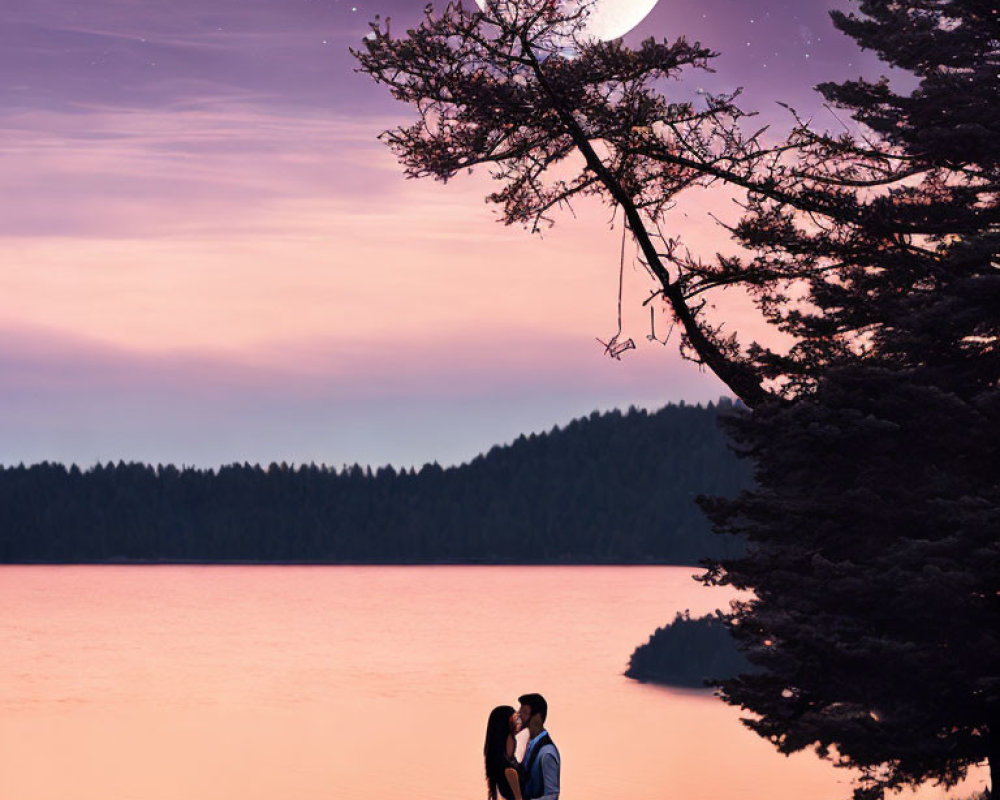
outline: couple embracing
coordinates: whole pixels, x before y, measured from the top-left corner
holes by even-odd
[[[498,800],[498,796],[510,800],[558,800],[560,779],[560,755],[544,726],[547,715],[547,703],[540,694],[527,694],[517,698],[520,705],[516,711],[512,706],[498,706],[491,712],[488,722],[484,750],[488,800]],[[523,728],[530,732],[522,763],[515,758],[515,736]]]

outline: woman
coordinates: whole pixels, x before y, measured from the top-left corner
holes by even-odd
[[[498,794],[506,800],[522,800],[520,767],[514,755],[515,749],[515,735],[520,729],[520,719],[512,706],[498,706],[489,714],[484,749],[486,779],[488,788],[488,800],[497,800]]]

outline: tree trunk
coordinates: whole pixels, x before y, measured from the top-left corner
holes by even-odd
[[[990,780],[988,795],[991,800],[1000,800],[1000,795],[997,790],[998,782],[1000,775],[1000,716],[995,716],[989,725],[987,754]]]
[[[526,40],[522,41],[525,52],[530,59],[535,76],[548,95],[556,111],[574,142],[590,168],[622,209],[631,231],[644,255],[647,265],[661,285],[664,297],[672,308],[675,318],[681,325],[691,346],[703,364],[725,383],[744,404],[751,408],[756,408],[772,396],[764,389],[760,375],[748,364],[729,357],[706,336],[677,283],[671,280],[668,270],[664,267],[633,199],[614,176],[597,154],[587,136],[575,119],[572,112],[550,85],[537,58]]]

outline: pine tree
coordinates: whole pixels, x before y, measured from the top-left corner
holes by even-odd
[[[925,383],[898,369],[865,365],[837,368],[819,380],[815,392],[792,403],[770,403],[731,422],[734,437],[756,463],[756,488],[737,499],[705,503],[720,532],[742,535],[748,544],[746,556],[714,564],[706,580],[751,590],[755,599],[738,605],[729,619],[731,629],[760,671],[722,684],[724,699],[755,714],[745,723],[786,753],[810,747],[862,772],[857,798],[882,797],[883,790],[932,780],[954,785],[971,765],[989,760],[995,785],[997,714],[1000,691],[1000,619],[997,590],[1000,585],[1000,491],[998,481],[1000,412],[993,389],[992,410]]]
[[[1000,412],[1000,181],[1000,18],[993,2],[861,2],[859,15],[832,14],[836,25],[887,62],[915,74],[918,88],[902,95],[887,80],[823,84],[821,92],[868,129],[867,138],[815,136],[800,128],[800,161],[777,170],[774,182],[785,198],[756,196],[735,234],[762,251],[754,260],[730,266],[737,282],[771,270],[782,279],[761,282],[761,300],[771,319],[798,340],[787,355],[760,350],[754,355],[764,374],[781,382],[783,398],[766,402],[731,424],[736,441],[756,462],[756,489],[735,500],[705,504],[721,532],[742,534],[750,543],[746,557],[713,565],[705,580],[752,589],[755,599],[738,607],[729,624],[762,672],[723,683],[725,700],[755,713],[746,723],[785,753],[813,746],[842,765],[862,769],[857,798],[880,798],[885,791],[930,780],[953,786],[973,764],[988,761],[994,793],[1000,768]],[[787,302],[796,280],[806,289],[798,305]]]

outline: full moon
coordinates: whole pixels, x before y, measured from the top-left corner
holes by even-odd
[[[656,5],[659,0],[596,0],[590,7],[583,34],[590,38],[607,41],[622,37],[640,23]],[[561,0],[561,5],[571,8],[578,5],[577,0]],[[486,0],[475,0],[481,9],[486,10]]]

